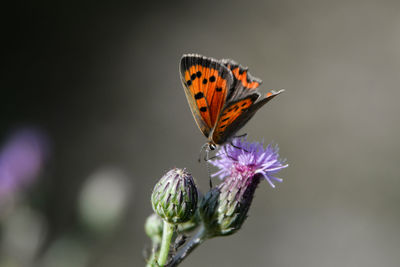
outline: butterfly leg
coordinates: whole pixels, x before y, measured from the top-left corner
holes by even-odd
[[[242,149],[242,148],[235,146],[232,141],[230,141],[230,145],[237,149]],[[247,151],[246,150],[246,152],[247,152]]]
[[[204,156],[203,161],[206,162],[208,177],[209,175],[210,190],[212,187],[211,174],[210,167],[210,163],[208,161],[215,157],[210,158],[209,155],[209,147],[208,143],[207,143],[203,145],[200,151],[198,161],[200,164],[201,160],[202,153],[203,151],[205,152]]]
[[[245,149],[237,146],[233,144],[233,139],[232,140],[231,138],[230,145],[237,149],[244,150],[246,152],[250,152]],[[235,138],[238,138],[247,137],[247,133],[237,136],[233,137]]]
[[[238,138],[247,137],[248,134],[246,133],[243,134],[238,136],[235,136],[235,138]]]
[[[207,146],[206,151],[205,160],[207,163],[207,169],[209,177],[209,180],[210,190],[213,186],[211,177],[211,173],[209,159],[210,159],[209,154],[209,150]]]
[[[200,164],[201,160],[201,157],[202,153],[208,146],[207,142],[206,144],[204,144],[201,148],[200,152],[199,153],[198,161]],[[206,155],[204,158],[204,161],[206,161]]]

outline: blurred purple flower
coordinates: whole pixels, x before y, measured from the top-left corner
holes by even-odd
[[[30,184],[38,175],[48,155],[48,141],[45,135],[40,131],[33,129],[24,129],[16,132],[9,138],[0,150],[0,201],[5,197],[11,195],[19,189]]]
[[[269,144],[264,150],[263,143],[255,142],[253,143],[247,142],[246,138],[237,138],[232,141],[232,144],[226,144],[218,151],[216,160],[210,162],[221,170],[211,176],[219,176],[222,180],[226,177],[241,177],[246,179],[249,184],[252,178],[257,174],[259,174],[266,179],[273,188],[275,188],[273,181],[282,182],[282,179],[275,177],[274,174],[287,167],[284,160],[279,160],[279,150],[277,145],[274,146]]]

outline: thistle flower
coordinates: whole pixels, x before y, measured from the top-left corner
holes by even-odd
[[[272,176],[289,165],[284,163],[285,161],[279,159],[279,149],[277,145],[274,146],[270,143],[264,150],[263,143],[257,143],[259,142],[251,143],[247,142],[246,138],[237,138],[232,141],[233,145],[229,144],[224,145],[217,153],[217,159],[210,162],[221,170],[211,176],[218,176],[222,179],[229,177],[235,177],[239,175],[246,179],[250,179],[257,174],[259,174],[267,180],[271,187],[275,188],[273,181],[282,182],[283,179]]]
[[[151,198],[153,209],[159,216],[167,222],[172,224],[183,223],[189,221],[195,213],[197,208],[198,193],[192,175],[184,170],[175,168],[166,173],[155,186]]]
[[[212,176],[218,176],[224,180],[219,186],[209,191],[204,197],[199,208],[200,214],[208,233],[209,237],[233,234],[240,229],[247,216],[254,194],[256,188],[262,177],[265,178],[273,188],[272,180],[281,182],[282,180],[273,176],[280,170],[288,166],[279,160],[278,147],[269,145],[264,150],[263,143],[249,143],[244,139],[234,139],[233,145],[225,144],[217,154],[218,159],[210,162],[220,170]]]

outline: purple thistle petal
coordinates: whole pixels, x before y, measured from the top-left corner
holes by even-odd
[[[269,178],[268,176],[265,176],[266,179],[272,188],[275,188],[276,187]]]
[[[273,181],[282,182],[282,179],[271,176],[284,168],[288,167],[284,160],[279,160],[279,150],[278,145],[269,144],[265,149],[263,143],[255,142],[253,143],[247,142],[246,138],[237,138],[232,141],[233,146],[230,144],[226,144],[218,151],[216,160],[211,161],[209,162],[220,169],[211,176],[219,176],[220,179],[224,179],[227,177],[245,177],[246,179],[254,177],[255,174],[260,174],[267,180],[271,187],[275,188]]]
[[[281,183],[282,181],[283,183],[283,179],[271,176],[270,178],[276,181]]]

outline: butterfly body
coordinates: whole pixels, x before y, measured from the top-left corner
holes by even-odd
[[[213,150],[219,145],[226,143],[245,125],[260,108],[270,100],[283,91],[272,91],[263,96],[256,90],[262,81],[248,73],[248,69],[243,67],[234,61],[229,59],[218,60],[211,58],[195,54],[188,54],[182,56],[180,67],[181,80],[185,91],[188,102],[196,122],[199,128],[208,139],[209,148]]]

